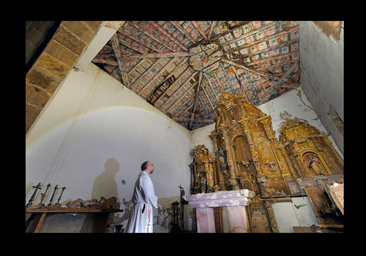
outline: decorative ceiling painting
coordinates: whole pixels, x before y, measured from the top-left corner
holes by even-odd
[[[214,109],[219,100],[220,95],[226,92],[240,94],[250,103],[258,106],[281,95],[285,92],[299,86],[300,71],[298,63],[300,54],[299,49],[299,21],[127,21],[116,33],[94,58],[93,63],[118,80],[124,85],[152,105],[189,130],[193,130],[215,122],[217,116]]]

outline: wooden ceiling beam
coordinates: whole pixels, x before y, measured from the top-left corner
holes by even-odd
[[[112,47],[115,53],[119,68],[121,72],[124,84],[128,87],[130,84],[126,70],[124,66],[122,58],[121,51],[117,35],[117,33],[116,33],[111,37]]]
[[[205,34],[201,29],[199,25],[194,21],[191,21],[191,22],[194,26],[196,28],[206,41],[208,40]]]
[[[199,101],[205,112],[207,117],[209,116],[209,113],[207,109],[206,108],[205,104],[203,104],[203,102],[199,94],[198,99],[199,97]]]
[[[230,44],[234,42],[236,42],[242,39],[257,33],[260,31],[265,29],[276,23],[278,21],[274,21],[258,29],[255,29],[236,38],[234,36],[233,39],[222,44],[219,45],[222,46],[222,47],[228,44]],[[229,32],[233,32],[231,31],[238,29],[236,28],[234,28],[224,34],[227,34]],[[224,35],[219,35],[222,36]]]
[[[234,66],[241,68],[250,72],[257,75],[262,76],[268,76],[273,79],[276,80],[277,80],[279,79],[271,75],[259,72],[248,68],[240,64],[238,64],[225,58],[226,57],[222,57],[221,60],[221,61]]]
[[[212,21],[211,24],[209,32],[208,37],[207,37],[209,41],[211,38],[211,37],[213,30],[217,23],[217,21]]]
[[[140,25],[135,22],[131,22],[135,27],[142,30],[143,32],[144,33],[150,37],[154,40],[161,44],[172,52],[175,52],[175,50],[173,49],[165,43],[156,38],[154,35],[147,31],[143,28],[139,26]]]
[[[165,112],[166,113],[168,113],[171,108],[172,108],[185,96],[193,87],[197,85],[198,81],[196,81],[181,97],[178,98],[180,99],[175,100],[177,101],[173,103]]]
[[[203,73],[209,84],[209,85],[215,96],[215,97],[219,103],[219,99],[216,93],[213,88],[211,83],[209,79],[205,73]]]
[[[187,52],[175,52],[171,53],[153,53],[135,54],[124,54],[124,57],[130,59],[139,59],[156,58],[160,58],[179,57],[184,57],[189,56],[191,55]]]
[[[259,101],[258,106],[264,102],[262,101],[264,101],[281,87],[290,77],[291,72],[298,66],[298,62],[296,62],[293,66],[288,69],[288,70],[280,80],[276,83],[274,87],[272,87],[272,90],[268,91],[266,95]]]
[[[132,83],[130,88],[131,88],[141,80],[143,76],[145,76],[156,64],[157,66],[157,63],[161,60],[159,59],[157,60],[153,63],[152,63],[150,67],[145,70],[136,80]]]
[[[191,122],[191,120],[190,118],[180,117],[173,117],[173,120],[176,121],[185,122],[189,122],[187,121]],[[215,122],[215,120],[211,119],[201,119],[203,120],[192,121],[193,122],[211,123]]]
[[[188,112],[188,108],[189,110],[194,104],[194,102],[192,102],[179,116],[177,117],[181,117],[187,110]],[[184,105],[183,104],[183,106],[184,106]],[[179,109],[178,108],[178,110],[179,110]]]
[[[109,60],[101,58],[95,58],[91,61],[94,63],[106,64],[116,66],[118,66],[118,62],[117,61]]]
[[[166,70],[168,66],[172,64],[173,62],[177,60],[178,57],[175,57],[173,58],[158,72],[146,85],[142,87],[140,91],[139,90],[138,95],[142,95],[141,94],[145,88],[149,88],[147,87],[152,83]]]
[[[244,88],[243,84],[242,84],[240,79],[238,75],[234,66],[232,66],[232,68],[237,79],[240,85],[242,92],[246,99],[249,104],[249,100],[244,89]]]
[[[183,45],[168,33],[157,24],[155,22],[151,21],[149,21],[151,24],[163,34],[168,37],[168,38],[179,46],[183,49],[188,52],[189,50]]]
[[[299,87],[301,85],[298,83],[291,83],[289,82],[284,84],[280,87],[282,88],[286,88],[295,89]]]
[[[224,67],[223,66],[222,62],[220,62],[221,69],[222,69],[226,78],[227,79],[231,89],[233,93],[234,95],[235,93],[235,92],[231,82],[231,80],[226,71]]]
[[[195,46],[196,44],[195,40],[177,21],[172,21],[173,25],[182,33],[187,36],[189,37],[187,37]]]
[[[212,104],[211,100],[206,91],[204,88],[204,86],[202,86],[202,88],[206,96],[209,101],[210,105],[211,105],[212,109],[214,109],[213,102]]]
[[[202,78],[202,72],[200,72],[199,75],[199,80],[197,88],[194,102],[192,115],[191,116],[191,120],[189,124],[189,128],[187,129],[191,130],[192,124],[193,119],[194,121],[195,112],[197,105],[198,100],[199,92],[201,86]]]
[[[160,84],[162,84],[170,78],[173,74],[183,63],[187,61],[187,58],[184,58],[170,73]],[[152,90],[152,91],[147,97],[147,99],[153,94],[154,90]]]
[[[139,43],[159,53],[162,53],[162,51],[157,49],[154,47],[143,42],[137,38],[125,32],[120,29],[121,30],[116,31],[122,34]]]
[[[178,89],[174,92],[172,93],[171,97],[179,90],[189,81],[199,72],[197,71],[193,73],[192,73],[188,79],[180,85]],[[160,107],[160,110],[167,102],[167,101],[163,103]]]
[[[157,102],[168,92],[171,87],[175,85],[186,72],[189,72],[187,71],[191,68],[190,67],[189,65],[180,75],[173,83],[174,84],[171,84],[167,90],[161,95],[159,97],[154,103],[154,106],[156,106]]]
[[[141,61],[135,65],[128,73],[128,75],[131,75],[135,70],[137,68],[142,65],[142,64],[145,60],[146,59],[141,59],[143,60],[139,60]]]
[[[119,43],[120,43],[127,47],[132,49],[133,50],[137,52],[140,52],[142,54],[146,53],[141,50],[133,46],[127,42],[122,39],[120,39],[118,38]],[[127,53],[123,53],[123,55],[127,55]]]

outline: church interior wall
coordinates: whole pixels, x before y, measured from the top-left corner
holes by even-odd
[[[120,209],[125,211],[114,215],[114,222],[126,225],[129,213],[134,184],[139,173],[142,161],[149,160],[154,164],[155,170],[151,177],[154,184],[155,192],[159,199],[159,210],[154,209],[154,221],[159,227],[155,228],[157,232],[168,232],[169,228],[168,214],[172,202],[178,200],[180,195],[179,184],[189,192],[190,172],[189,165],[193,159],[189,153],[190,144],[189,133],[186,129],[166,116],[129,90],[122,86],[119,82],[91,63],[82,73],[72,70],[58,91],[33,127],[26,140],[26,204],[34,191],[32,187],[40,182],[44,185],[40,192],[44,192],[45,185],[52,183],[44,202],[49,203],[53,189],[57,184],[59,188],[66,187],[61,200],[62,205],[79,198],[86,200],[94,198],[100,200],[101,196],[108,198],[114,195],[120,203]],[[39,190],[33,203],[38,204],[40,197]],[[54,229],[47,229],[42,232],[58,232]],[[60,188],[55,193],[55,198],[59,198]],[[66,220],[63,230],[76,231],[65,227]],[[61,219],[71,218],[74,216],[66,216]],[[83,218],[79,218],[79,224],[83,222]]]
[[[344,153],[343,144],[343,137],[340,133],[328,114],[330,106],[334,108],[340,118],[344,123],[344,45],[344,22],[341,22],[340,39],[339,41],[334,40],[331,36],[327,36],[313,21],[304,21],[300,23],[300,34],[301,42],[300,47],[301,87],[319,116],[324,126],[332,136],[341,152]]]

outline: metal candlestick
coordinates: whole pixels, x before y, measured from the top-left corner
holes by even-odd
[[[37,190],[41,188],[41,183],[39,182],[37,186],[31,186],[36,189],[35,190],[28,203],[26,206],[27,207],[32,206],[35,195],[37,192]]]
[[[41,193],[41,200],[39,204],[36,206],[44,206],[46,205],[41,202],[44,200],[44,199],[48,190],[48,189],[51,185],[52,184],[48,184],[46,189],[44,193]]]
[[[58,187],[58,186],[57,184],[54,188],[54,191],[50,200],[50,203],[46,206],[51,206],[52,204],[51,203],[53,200],[55,193],[55,192]]]
[[[58,202],[61,200],[61,197],[63,193],[66,188],[65,185],[63,188],[62,186],[62,191],[60,195],[56,204],[54,205],[62,205]]]

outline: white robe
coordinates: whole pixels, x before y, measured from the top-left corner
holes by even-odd
[[[126,233],[153,233],[153,211],[152,206],[157,207],[157,198],[154,191],[154,187],[151,179],[145,171],[141,171],[135,184],[134,189],[132,200],[132,206],[129,219],[126,228]]]

